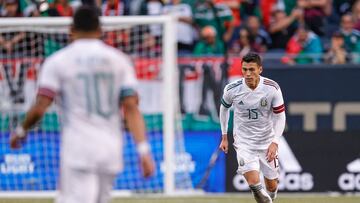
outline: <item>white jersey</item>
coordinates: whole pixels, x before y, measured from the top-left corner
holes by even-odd
[[[272,119],[272,113],[280,113],[285,110],[283,98],[279,85],[272,80],[260,76],[260,82],[254,91],[247,86],[244,78],[229,84],[225,88],[223,97],[221,101],[222,105],[229,109],[232,105],[234,109],[234,121],[233,126],[234,142],[234,146],[238,148],[260,150],[267,149],[275,136]]]
[[[122,169],[122,148],[121,121],[119,108],[120,94],[129,94],[137,83],[133,69],[127,57],[119,51],[106,45],[102,41],[95,39],[82,39],[76,41],[53,55],[45,61],[40,74],[39,83],[39,94],[52,97],[56,94],[60,100],[62,126],[61,163],[71,167],[117,172]]]
[[[177,41],[186,44],[192,44],[193,42],[193,27],[189,24],[178,20],[177,25]],[[175,5],[170,4],[165,6],[164,5],[163,12],[165,14],[169,14],[169,13],[178,17],[187,17],[192,18],[192,10],[190,5],[183,3]]]

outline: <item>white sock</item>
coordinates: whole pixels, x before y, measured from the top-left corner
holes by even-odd
[[[257,183],[257,184],[249,186],[254,196],[257,203],[272,203],[271,197],[269,195],[265,190],[262,185],[261,183]]]

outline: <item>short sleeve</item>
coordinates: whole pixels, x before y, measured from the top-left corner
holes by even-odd
[[[229,91],[229,85],[228,85],[224,88],[224,92],[223,95],[221,99],[221,103],[224,107],[229,108],[231,107],[233,102],[232,99],[231,91]]]
[[[135,87],[137,84],[138,83],[135,75],[135,69],[128,58],[125,58],[122,64],[123,69],[122,70],[122,86],[125,87]]]
[[[273,112],[276,114],[280,113],[285,111],[285,107],[283,98],[281,89],[279,87],[276,91],[275,89],[274,97],[272,103]]]
[[[60,84],[61,84],[60,80],[61,76],[60,77],[60,72],[54,60],[54,58],[49,58],[49,59],[45,61],[41,69],[38,81],[38,95],[41,95],[46,96],[52,99],[56,96],[56,93],[60,91]]]
[[[137,94],[136,87],[138,83],[137,79],[136,78],[134,67],[131,65],[130,60],[127,59],[129,58],[124,57],[122,64],[122,68],[120,94],[120,101],[122,101],[125,97],[138,95]]]

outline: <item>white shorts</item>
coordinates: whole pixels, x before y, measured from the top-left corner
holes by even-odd
[[[106,203],[110,202],[110,193],[112,189],[114,180],[117,174],[109,173],[100,173],[92,171],[80,169],[76,169],[67,167],[62,167],[60,175],[59,194],[56,202],[59,203]]]
[[[256,150],[240,149],[236,149],[237,158],[238,164],[238,168],[237,173],[243,174],[247,172],[255,170],[263,173],[264,177],[270,180],[277,179],[279,176],[279,166],[278,155],[276,155],[276,157],[273,161],[269,162],[266,159],[266,154],[267,150]]]

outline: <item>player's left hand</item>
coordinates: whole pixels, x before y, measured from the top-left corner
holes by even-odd
[[[155,170],[155,166],[154,161],[150,153],[149,154],[145,154],[140,156],[140,160],[142,168],[143,176],[147,178],[153,175]]]
[[[273,142],[272,142],[268,148],[266,157],[268,162],[270,162],[274,160],[277,154],[278,148],[278,144],[277,144]]]

